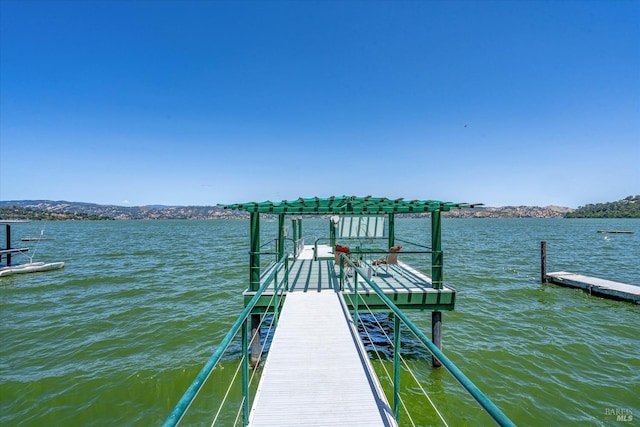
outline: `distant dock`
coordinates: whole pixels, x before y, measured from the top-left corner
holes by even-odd
[[[630,230],[598,230],[597,233],[616,234],[634,234],[634,231]]]
[[[628,301],[640,304],[640,286],[632,285],[568,272],[554,272],[546,275],[548,282],[563,286],[583,289],[591,294],[605,298]]]

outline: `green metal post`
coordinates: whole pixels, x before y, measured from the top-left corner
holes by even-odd
[[[435,289],[442,289],[443,285],[443,255],[441,245],[441,211],[434,211],[431,215],[432,227],[431,231],[432,249],[432,287]]]
[[[441,245],[441,211],[435,211],[431,213],[432,225],[432,276],[432,285],[434,289],[443,289],[443,255]],[[432,312],[432,342],[438,349],[442,350],[442,335],[441,331],[442,325],[442,314],[439,310]],[[432,358],[432,367],[440,367],[441,363],[434,355]]]
[[[389,228],[388,247],[390,248],[394,246],[395,246],[395,224],[394,217],[395,219],[394,213],[389,213]]]
[[[285,292],[288,292],[289,290],[289,261],[288,257],[284,259],[285,267]]]
[[[399,424],[400,418],[400,361],[401,339],[401,324],[399,316],[394,316],[394,416],[397,423]]]
[[[255,212],[251,212],[250,217],[250,291],[257,291],[260,285],[260,224],[259,213]]]
[[[279,261],[283,257],[285,249],[285,237],[284,233],[285,229],[285,214],[279,214],[278,219],[278,256],[277,260]]]
[[[249,364],[248,341],[248,322],[246,318],[242,325],[242,382],[243,404],[243,425],[246,426],[249,424],[249,389],[248,385],[249,381]]]
[[[329,222],[330,226],[329,232],[330,240],[330,245],[333,249],[335,247],[336,241],[336,225],[331,218]]]

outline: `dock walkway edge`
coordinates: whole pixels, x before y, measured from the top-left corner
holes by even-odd
[[[640,286],[622,283],[604,279],[569,272],[561,271],[560,272],[547,273],[546,277],[548,282],[562,286],[582,289],[593,295],[600,296],[605,298],[628,301],[640,304]]]

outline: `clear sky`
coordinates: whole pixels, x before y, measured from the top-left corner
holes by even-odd
[[[45,199],[124,205],[195,205],[349,195],[484,203],[489,206],[555,204],[569,207],[614,200],[640,193],[640,1],[151,1],[23,1],[0,0],[0,200]]]

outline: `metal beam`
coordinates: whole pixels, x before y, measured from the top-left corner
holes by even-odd
[[[259,213],[253,212],[250,215],[250,291],[257,291],[260,285],[260,222]]]

